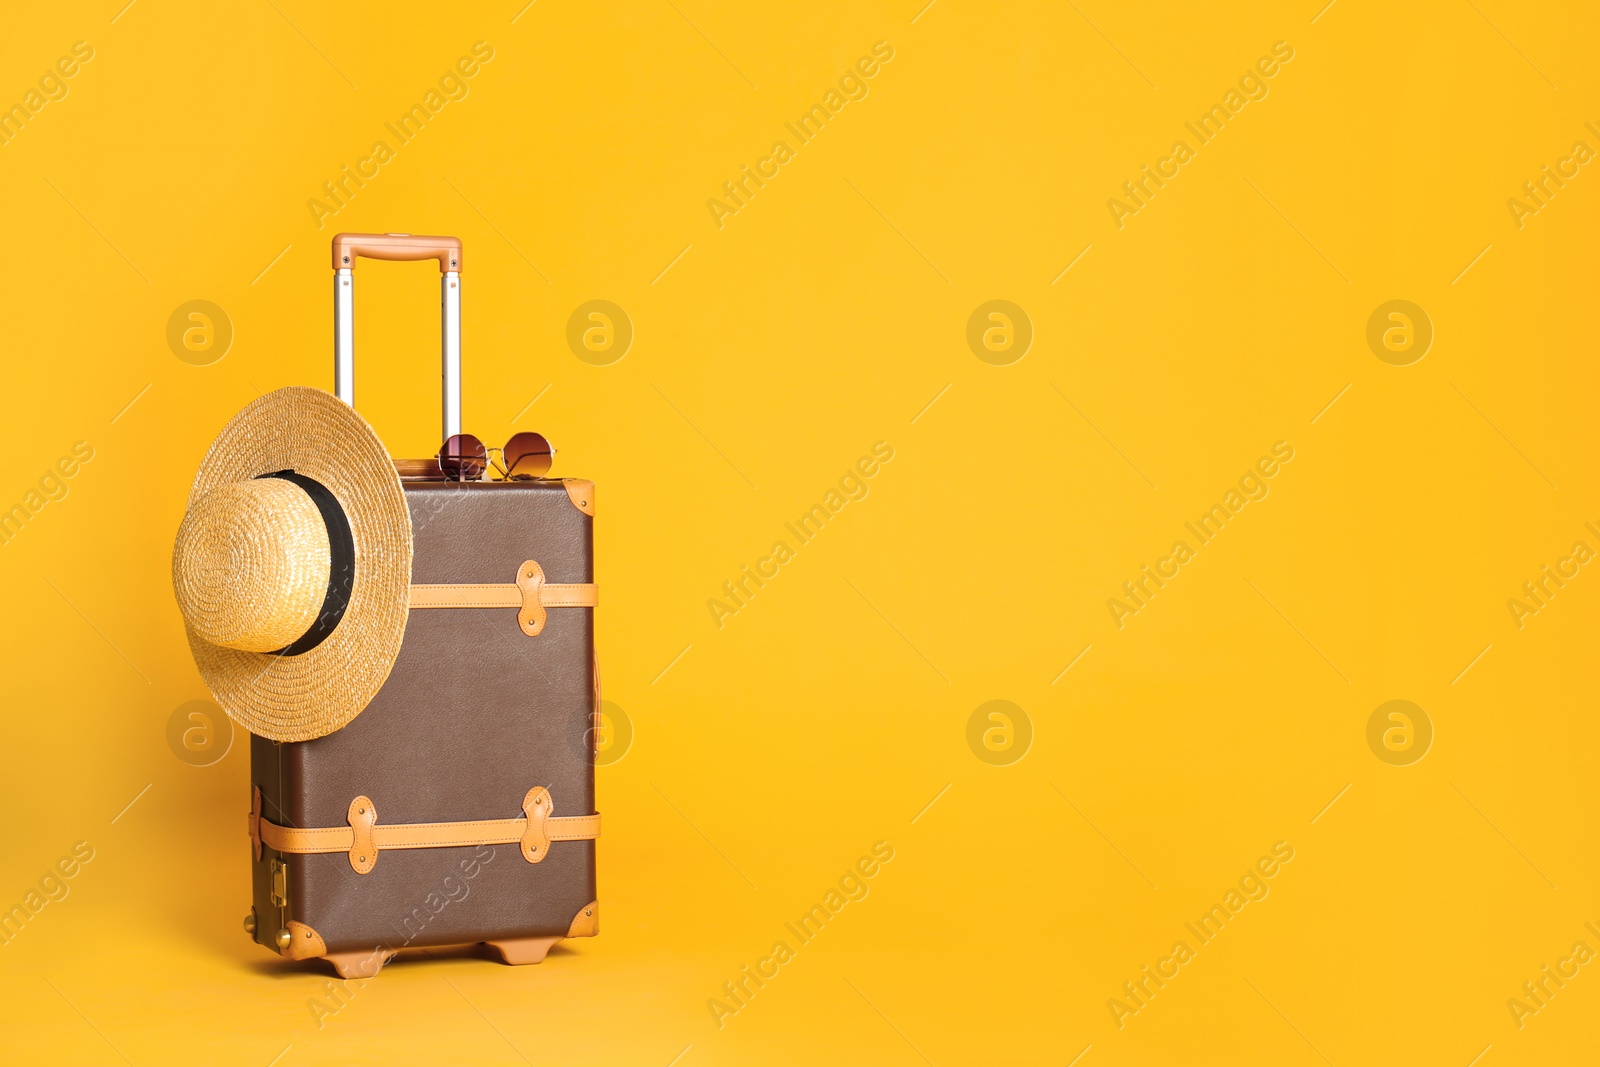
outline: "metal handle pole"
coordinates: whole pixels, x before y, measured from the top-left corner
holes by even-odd
[[[461,296],[459,272],[449,271],[444,273],[441,283],[442,410],[444,440],[460,433],[462,404],[460,300]]]
[[[350,268],[342,268],[336,271],[335,282],[335,366],[334,371],[335,395],[353,408],[353,276]]]

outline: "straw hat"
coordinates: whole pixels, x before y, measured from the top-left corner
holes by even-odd
[[[263,396],[236,414],[215,439],[195,479],[173,553],[173,583],[194,657],[208,688],[225,712],[253,733],[276,741],[303,741],[331,733],[355,719],[384,683],[399,650],[407,622],[412,564],[412,525],[395,467],[372,428],[345,403],[323,390],[291,386]]]

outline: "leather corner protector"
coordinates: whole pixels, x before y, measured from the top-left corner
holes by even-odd
[[[592,480],[567,478],[562,480],[565,489],[574,506],[583,513],[592,518],[595,514],[595,487]]]
[[[289,920],[286,926],[291,936],[289,946],[282,951],[285,956],[298,961],[327,955],[327,947],[321,935],[310,926],[295,920]]]
[[[547,618],[547,612],[542,602],[541,591],[545,581],[544,573],[537,561],[529,560],[519,566],[516,584],[522,595],[522,604],[518,614],[519,626],[528,637],[537,636],[544,628]]]
[[[569,928],[567,937],[583,937],[596,936],[598,932],[598,906],[597,901],[591,903],[577,913]]]
[[[253,852],[253,858],[258,862],[262,857],[262,842],[260,834],[260,826],[262,806],[262,796],[259,787],[252,786],[252,808],[247,817],[247,827],[249,836],[252,842]]]
[[[351,803],[348,810],[348,820],[353,832],[353,840],[348,854],[351,867],[359,874],[366,875],[375,867],[378,855],[373,832],[377,820],[374,803],[365,796],[357,796]]]
[[[550,845],[546,822],[551,813],[552,802],[548,790],[541,785],[528,790],[522,805],[526,818],[526,827],[520,843],[520,850],[525,860],[530,863],[537,863],[543,860],[548,853]]]

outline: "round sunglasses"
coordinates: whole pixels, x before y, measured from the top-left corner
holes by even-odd
[[[536,432],[524,431],[513,435],[502,448],[487,447],[473,434],[456,434],[448,438],[437,454],[439,467],[446,480],[461,481],[479,481],[486,471],[492,469],[501,480],[532,480],[543,476],[551,468],[554,450],[544,436]]]

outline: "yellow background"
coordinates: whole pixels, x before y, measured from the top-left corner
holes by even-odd
[[[0,20],[0,103],[19,99],[79,39],[95,56],[0,154],[6,342],[0,506],[10,507],[79,439],[96,455],[0,552],[7,770],[0,782],[0,906],[19,901],[77,840],[96,855],[0,954],[0,1055],[10,1062],[157,1063],[1022,1063],[1543,1064],[1592,1057],[1600,984],[1593,962],[1519,1029],[1505,1003],[1599,924],[1593,650],[1600,582],[1588,566],[1519,630],[1505,604],[1600,519],[1594,448],[1593,248],[1600,180],[1589,165],[1519,230],[1505,203],[1600,120],[1593,12],[1576,3],[1127,5],[922,2],[768,6],[669,1],[377,5],[109,3],[12,6]],[[633,749],[600,771],[602,935],[518,970],[472,955],[394,964],[319,1028],[311,1009],[332,971],[281,962],[245,940],[247,745],[205,768],[176,759],[164,732],[175,707],[204,696],[169,589],[169,550],[191,477],[212,435],[248,399],[285,384],[331,385],[328,239],[339,229],[459,234],[465,242],[466,427],[488,440],[536,427],[558,444],[557,472],[598,481],[599,637],[607,694],[633,721]],[[366,264],[358,272],[359,406],[398,455],[436,447],[436,276],[428,267]],[[1296,450],[1270,488],[1120,630],[1105,604],[1280,439]],[[719,630],[706,605],[879,440],[896,455],[825,531]],[[1279,840],[1296,852],[1255,901],[1120,1030],[1106,1006]],[[1105,204],[1281,40],[1295,58],[1120,231]],[[706,1005],[879,840],[896,858],[720,1030]],[[480,39],[495,58],[322,229],[305,206]],[[1391,298],[1425,308],[1436,337],[1420,363],[1391,367],[1366,346],[1367,317]],[[618,303],[636,331],[625,359],[593,367],[567,348],[567,317],[591,298]],[[1391,698],[1419,704],[1436,734],[1421,762],[1391,767],[1367,748],[1367,718]],[[991,298],[1023,307],[1036,335],[1020,362],[989,366],[966,346],[967,317]],[[193,298],[223,307],[236,337],[220,362],[193,367],[167,347],[167,317]],[[992,767],[967,747],[968,716],[994,698],[1022,707],[1035,736],[1019,762]],[[881,39],[895,55],[810,145],[785,130]],[[719,230],[706,201],[782,138],[798,150],[775,179]]]

